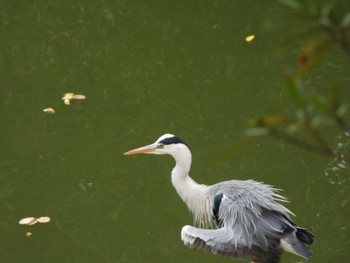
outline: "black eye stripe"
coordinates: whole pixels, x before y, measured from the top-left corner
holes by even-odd
[[[160,141],[159,143],[166,145],[173,144],[177,144],[181,143],[186,145],[186,143],[185,143],[180,139],[176,137],[169,137],[171,138],[166,138]]]

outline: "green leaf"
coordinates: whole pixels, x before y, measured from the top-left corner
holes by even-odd
[[[287,117],[279,114],[268,114],[270,115],[266,115],[259,117],[252,118],[248,121],[251,126],[258,127],[266,127],[274,125],[283,124],[287,124],[291,122],[290,118]]]
[[[297,81],[292,78],[288,78],[286,82],[286,85],[287,91],[290,97],[294,103],[298,108],[305,109],[306,105],[305,97],[302,91],[300,86],[297,85]]]
[[[331,13],[334,8],[335,4],[335,3],[331,1],[329,2],[322,7],[320,14],[321,18],[329,18],[329,17]]]
[[[332,115],[336,115],[336,113],[340,105],[339,98],[339,91],[338,89],[334,87],[331,91],[332,92],[329,101],[329,110]]]
[[[312,16],[319,15],[320,11],[320,7],[318,1],[314,1],[308,0],[309,1],[301,0],[276,0],[282,4],[291,8],[298,12],[305,13]]]
[[[314,67],[314,66],[318,64],[321,60],[329,51],[331,47],[335,44],[335,40],[327,38],[328,39],[313,39],[306,44],[301,50],[298,55],[299,61],[299,62],[296,74],[296,78],[303,78],[305,74],[311,71]]]
[[[347,13],[343,18],[340,24],[342,26],[340,27],[346,28],[350,27],[350,13]]]
[[[302,6],[299,1],[295,0],[276,0],[279,2],[282,4],[283,4],[296,10],[298,10],[302,9]]]

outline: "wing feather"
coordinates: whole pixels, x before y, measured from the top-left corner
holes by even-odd
[[[218,213],[219,220],[221,220],[224,227],[231,237],[235,237],[234,247],[245,246],[251,247],[256,245],[266,251],[277,245],[275,239],[280,239],[285,237],[289,233],[295,229],[290,223],[289,218],[290,211],[276,201],[287,201],[284,197],[276,193],[274,189],[270,186],[250,180],[248,181],[230,181],[221,183],[216,189],[217,194],[222,193],[223,195]]]
[[[304,229],[297,227],[289,217],[292,213],[279,202],[285,202],[287,201],[283,196],[278,194],[278,190],[270,186],[252,180],[244,181],[233,180],[214,185],[209,188],[208,196],[211,198],[212,216],[216,221],[218,229],[203,229],[190,226],[185,226],[181,233],[182,239],[187,246],[238,259],[252,260],[258,262],[266,263],[279,262],[280,255],[283,249],[296,254],[310,260],[312,254],[312,250],[302,243],[311,244],[314,238],[313,234]]]
[[[240,238],[238,237],[233,238],[228,234],[227,229],[223,228],[217,229],[202,229],[190,226],[183,226],[181,233],[181,237],[184,242],[184,244],[191,248],[204,250],[209,252],[215,254],[237,259],[252,260],[258,262],[278,263],[281,252],[280,248],[271,249],[269,254],[267,253],[259,247],[255,246],[251,248],[244,246],[244,240],[235,240]],[[235,248],[235,243],[237,245]]]

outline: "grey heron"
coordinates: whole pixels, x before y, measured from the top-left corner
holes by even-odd
[[[171,173],[172,183],[178,194],[192,212],[199,227],[186,225],[182,228],[181,238],[187,247],[205,250],[215,254],[223,255],[238,260],[249,260],[254,262],[267,263],[279,262],[283,250],[293,253],[306,259],[311,259],[312,251],[309,246],[313,243],[314,235],[306,229],[298,226],[289,217],[294,214],[279,202],[286,202],[286,198],[278,194],[278,190],[268,185],[252,180],[233,180],[221,182],[210,186],[196,183],[189,175],[192,158],[191,152],[187,145],[180,139],[171,134],[164,134],[155,143],[126,152],[124,155],[129,155],[145,153],[150,154],[169,154],[175,159],[176,164]],[[214,224],[216,228],[210,227]]]

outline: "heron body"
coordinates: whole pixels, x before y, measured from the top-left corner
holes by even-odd
[[[180,197],[187,205],[199,227],[187,226],[182,227],[181,237],[185,245],[192,248],[200,249],[239,260],[248,260],[263,263],[279,262],[280,256],[284,250],[290,252],[307,259],[312,258],[312,250],[307,246],[312,244],[314,237],[309,231],[296,225],[289,217],[294,214],[278,202],[286,202],[285,198],[277,193],[279,191],[268,185],[252,180],[233,180],[221,182],[210,186],[196,183],[189,175],[192,156],[188,147],[183,141],[171,134],[164,134],[155,143],[126,152],[125,155],[145,153],[154,154],[169,154],[175,159],[176,164],[171,173],[172,184]],[[213,224],[217,228],[212,228]]]

